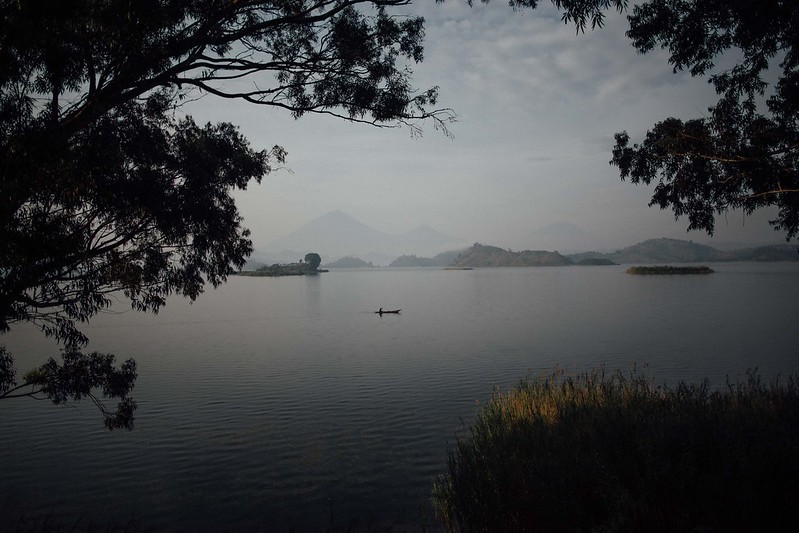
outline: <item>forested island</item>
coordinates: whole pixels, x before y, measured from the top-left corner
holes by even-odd
[[[799,261],[799,247],[795,244],[780,244],[751,247],[729,250],[720,250],[711,246],[685,240],[664,238],[646,240],[611,253],[590,252],[568,255],[572,260],[577,261],[588,259],[606,259],[619,264],[630,263],[689,263],[753,261],[760,262],[787,261]]]
[[[408,254],[399,256],[386,266],[393,268],[404,268],[435,267],[455,269],[474,268],[507,267],[572,266],[607,266],[625,264],[664,265],[676,263],[700,263],[752,261],[756,262],[799,261],[799,247],[795,244],[778,244],[728,250],[720,250],[707,245],[681,239],[660,238],[643,241],[613,252],[599,252],[595,251],[565,254],[558,251],[530,250],[515,251],[494,246],[477,243],[466,249],[443,252],[431,257]],[[295,263],[277,263],[265,266],[253,264],[250,270],[244,271],[239,275],[260,276],[284,276],[313,274],[324,271],[317,268],[308,270],[308,259]],[[348,254],[322,266],[326,268],[368,268],[380,266]]]
[[[719,250],[710,246],[679,239],[660,238],[647,240],[613,252],[586,252],[571,254],[562,254],[556,251],[514,251],[493,246],[476,243],[469,249],[458,251],[441,253],[432,258],[409,255],[400,256],[388,266],[392,267],[505,267],[552,266],[603,266],[636,263],[648,264],[749,261],[763,262],[786,261],[799,261],[799,248],[794,244],[779,244],[729,250]]]
[[[541,266],[564,266],[574,264],[572,260],[562,255],[558,252],[542,251],[532,251],[528,250],[516,252],[492,246],[483,245],[476,242],[472,247],[460,254],[450,266],[455,267],[518,267]]]
[[[266,265],[250,271],[241,271],[236,275],[255,277],[275,277],[292,276],[315,275],[328,271],[319,268],[321,261],[321,257],[315,253],[308,253],[303,260],[295,263]]]
[[[517,251],[507,250],[497,247],[475,243],[472,247],[458,254],[447,266],[453,268],[506,267],[569,266],[573,265],[586,266],[606,266],[615,264],[611,259],[602,257],[588,257],[575,260],[556,251],[531,250]]]
[[[626,270],[626,273],[637,275],[693,275],[697,274],[701,275],[714,273],[714,270],[706,266],[675,266],[663,265],[661,266],[639,266],[631,267]]]

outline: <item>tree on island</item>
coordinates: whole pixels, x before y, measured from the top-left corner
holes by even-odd
[[[308,274],[315,274],[326,271],[317,269],[321,262],[321,257],[315,253],[310,253],[305,256],[305,259],[298,262],[290,263],[278,263],[262,266],[253,271],[241,271],[237,275],[259,277],[263,276],[270,277],[295,276],[300,276]]]
[[[321,257],[316,253],[309,253],[305,255],[304,260],[307,266],[308,270],[313,272],[317,271],[321,263]]]

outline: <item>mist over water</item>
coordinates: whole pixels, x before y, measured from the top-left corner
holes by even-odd
[[[0,490],[0,515],[33,517],[50,513],[69,524],[137,521],[144,526],[170,530],[339,530],[435,525],[429,503],[431,485],[444,466],[447,448],[496,386],[507,389],[528,373],[550,372],[555,366],[577,372],[603,366],[609,370],[638,368],[658,382],[709,378],[712,386],[723,386],[725,377],[742,378],[748,368],[758,367],[764,379],[799,372],[797,317],[799,313],[799,264],[717,264],[710,276],[630,276],[620,267],[575,267],[447,271],[432,269],[375,269],[331,272],[312,277],[236,278],[192,304],[176,298],[157,316],[134,313],[121,304],[84,329],[93,342],[88,348],[137,359],[139,374],[134,396],[139,404],[134,432],[107,432],[90,402],[66,409],[27,399],[0,403],[0,457],[4,458]],[[0,339],[15,356],[21,373],[57,353],[57,346],[25,326]],[[376,315],[379,308],[403,310],[399,315]]]

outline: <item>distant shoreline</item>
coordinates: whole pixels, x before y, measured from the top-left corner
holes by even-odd
[[[799,243],[768,245],[724,251],[690,241],[664,238],[646,240],[614,252],[598,252],[594,251],[564,254],[556,251],[538,250],[528,250],[514,251],[494,246],[477,244],[469,248],[444,252],[432,257],[422,257],[414,255],[401,255],[385,266],[375,259],[369,262],[354,256],[345,256],[324,266],[331,268],[388,266],[389,267],[470,267],[474,268],[493,267],[566,266],[574,265],[583,266],[627,265],[646,264],[656,265],[694,263],[699,264],[741,262],[799,262]],[[259,265],[264,263],[253,258],[253,264]]]
[[[320,273],[329,272],[328,270],[323,269],[319,269],[314,271],[278,270],[254,271],[242,271],[235,273],[235,275],[249,277],[276,277],[297,276],[316,275]]]

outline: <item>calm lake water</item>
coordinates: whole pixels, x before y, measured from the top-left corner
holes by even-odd
[[[529,373],[549,372],[556,367],[579,371],[600,367],[629,371],[635,366],[660,383],[709,378],[712,385],[723,385],[726,376],[738,379],[757,366],[764,379],[799,372],[799,264],[714,264],[715,274],[707,276],[635,276],[624,274],[624,266],[461,270],[406,269],[337,270],[314,277],[236,278],[192,304],[176,298],[157,316],[128,312],[122,304],[84,328],[92,341],[90,348],[137,359],[139,374],[134,396],[139,404],[134,432],[105,431],[99,413],[87,402],[66,409],[28,399],[0,402],[0,513],[7,525],[51,515],[51,522],[84,526],[134,521],[157,530],[255,530],[259,531],[434,530],[437,525],[429,503],[431,484],[444,469],[447,449],[496,386],[505,390]],[[55,344],[25,326],[0,338],[16,358],[21,372],[59,353]],[[375,315],[380,307],[402,309],[401,315]]]

